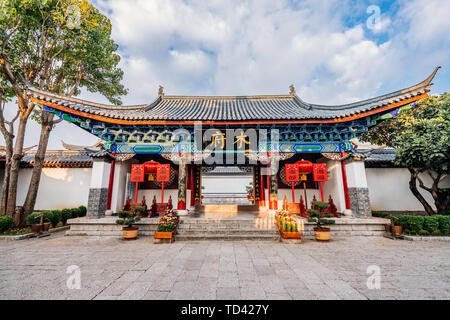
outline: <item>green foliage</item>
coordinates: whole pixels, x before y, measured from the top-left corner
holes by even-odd
[[[35,224],[40,224],[42,219],[42,221],[43,223],[50,222],[48,216],[44,214],[45,212],[36,212],[31,214],[27,216],[26,221],[26,222],[28,225]]]
[[[142,212],[145,212],[145,206],[132,206],[131,209],[134,213],[140,212],[144,213]]]
[[[79,216],[82,217],[86,216],[87,212],[87,208],[84,206],[82,205],[78,207],[79,211]]]
[[[439,233],[439,235],[445,235],[449,234],[450,228],[450,216],[439,215],[429,216],[398,215],[392,215],[395,225],[401,226],[406,234],[420,234],[422,229],[430,234],[435,235]]]
[[[411,232],[412,233],[417,233],[421,230],[423,229],[424,219],[424,217],[422,216],[407,216],[407,220],[406,225],[407,223],[407,230],[408,228]],[[401,226],[404,228],[405,228],[405,226]]]
[[[70,209],[71,211],[71,218],[76,218],[80,216],[80,212],[79,208],[72,208]]]
[[[320,216],[320,212],[319,210],[311,209],[307,209],[307,212],[310,217],[318,217]]]
[[[442,235],[446,235],[450,233],[450,216],[447,216],[440,215],[436,216],[438,219],[439,225],[439,229]]]
[[[67,220],[72,218],[72,210],[70,209],[62,209],[61,212],[61,220],[64,225],[66,225],[67,221]]]
[[[389,218],[390,214],[388,212],[376,211],[372,211],[372,216],[374,217],[385,218]]]
[[[135,213],[128,211],[119,211],[118,213],[119,219],[116,220],[116,224],[123,225],[127,227],[132,227],[132,225],[139,221],[140,221],[141,218],[137,216],[136,215]]]
[[[10,216],[4,216],[0,217],[0,233],[2,233],[4,232],[13,226],[13,218]]]
[[[246,189],[247,195],[253,195],[253,183],[251,182],[250,181],[249,185],[246,186]]]
[[[418,234],[418,235],[423,236],[429,236],[430,234],[430,232],[426,230],[423,229],[419,231]]]
[[[54,210],[52,211],[45,211],[43,212],[46,216],[54,229],[61,220],[61,214],[60,210]]]
[[[124,73],[118,66],[120,59],[117,53],[118,46],[111,38],[111,24],[108,18],[86,0],[2,0],[2,13],[0,17],[0,36],[5,44],[3,53],[7,56],[13,72],[19,80],[18,74],[22,74],[26,80],[36,86],[58,93],[63,93],[72,89],[75,95],[79,94],[82,86],[91,92],[98,92],[107,98],[111,103],[120,104],[120,96],[128,93],[120,83]],[[51,63],[47,68],[44,62]]]
[[[367,141],[379,145],[385,145],[396,148],[395,164],[409,169],[412,179],[411,190],[422,204],[429,215],[437,214],[417,190],[416,180],[418,180],[421,188],[432,195],[437,209],[437,213],[448,214],[448,204],[450,200],[450,194],[447,189],[438,187],[443,177],[449,173],[450,155],[450,93],[445,93],[440,96],[430,96],[420,101],[414,107],[404,108],[397,117],[386,120],[358,137],[363,141]],[[426,173],[431,176],[433,181],[432,186],[425,186],[420,178],[420,173]]]
[[[431,217],[426,217],[424,220],[423,229],[429,232],[430,233],[432,233],[438,230],[439,228],[439,222],[438,217],[434,216],[429,216]]]
[[[311,205],[314,206],[315,206],[322,210],[323,209],[327,209],[330,205],[331,204],[319,201],[311,201]]]

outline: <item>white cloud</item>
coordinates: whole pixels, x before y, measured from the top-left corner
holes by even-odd
[[[450,20],[445,16],[450,10],[450,1],[420,0],[399,2],[399,13],[382,12],[379,29],[369,30],[365,28],[366,7],[361,5],[353,6],[351,2],[309,0],[296,2],[292,6],[293,1],[253,0],[240,1],[234,0],[99,0],[95,3],[111,20],[113,28],[112,36],[119,45],[122,57],[121,66],[124,71],[124,83],[130,90],[128,96],[124,97],[124,104],[148,103],[155,98],[160,84],[164,86],[166,94],[204,94],[233,95],[287,93],[289,84],[294,83],[301,98],[312,103],[336,104],[349,102],[396,90],[419,81],[429,74],[434,66],[450,61]],[[58,136],[74,133],[72,139],[66,138],[69,142],[83,144],[86,140],[86,136],[77,134],[82,130],[67,126],[55,130],[56,135],[51,137],[51,148],[60,147]],[[349,16],[355,17],[350,10],[361,12],[361,24],[347,25]],[[105,102],[104,98],[97,95],[83,92],[83,98]],[[34,127],[27,135],[28,144],[37,143]],[[450,73],[444,68],[438,76],[444,77],[444,86],[449,83]]]

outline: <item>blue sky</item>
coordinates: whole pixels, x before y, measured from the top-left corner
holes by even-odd
[[[294,83],[298,95],[305,101],[326,104],[340,104],[368,98],[407,87],[425,79],[437,65],[443,66],[434,81],[432,94],[450,91],[450,18],[450,1],[440,0],[381,1],[259,0],[238,1],[228,0],[95,0],[96,6],[111,19],[114,39],[118,43],[121,56],[121,66],[125,72],[124,83],[129,89],[129,93],[123,100],[125,104],[146,103],[155,99],[159,84],[164,86],[166,94],[195,95],[240,95],[289,93],[289,84]],[[93,144],[97,138],[65,122],[55,128],[50,139],[49,149],[61,149],[60,140],[76,144]],[[38,127],[34,122],[27,130],[26,145],[37,144],[36,134]],[[96,94],[84,92],[82,98],[105,102],[104,98]],[[372,5],[379,9],[379,19],[374,19]]]

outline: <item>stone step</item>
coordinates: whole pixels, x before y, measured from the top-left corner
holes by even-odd
[[[204,204],[202,205],[198,205],[194,207],[193,213],[260,213],[259,205],[239,204]]]
[[[175,238],[176,241],[184,241],[217,240],[237,241],[248,240],[271,241],[276,241],[280,239],[280,235],[270,234],[248,235],[242,234],[234,235],[210,235],[212,234],[204,235],[199,235],[192,234],[188,235],[176,235]]]
[[[265,234],[263,235],[270,234],[275,235],[279,234],[278,230],[254,230],[256,229],[251,230],[247,229],[225,230],[186,230],[178,229],[176,234],[185,235],[200,235],[204,234],[219,235],[235,234],[250,235],[260,235]]]

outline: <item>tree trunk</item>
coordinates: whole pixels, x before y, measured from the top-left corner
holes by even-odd
[[[33,212],[36,201],[38,191],[39,187],[42,169],[49,138],[50,133],[53,127],[53,114],[49,114],[43,110],[42,118],[41,133],[40,137],[39,144],[36,154],[35,153],[34,165],[28,191],[24,205],[24,217],[26,217]]]
[[[9,180],[8,194],[6,214],[15,217],[16,201],[20,163],[22,158],[24,139],[26,127],[28,116],[21,115],[15,144],[12,157],[11,158],[10,181]]]
[[[411,176],[409,184],[409,187],[414,196],[420,201],[424,208],[426,213],[429,215],[433,215],[436,213],[435,212],[418,190],[417,187],[417,175],[420,173],[415,172],[414,169],[409,169]]]
[[[2,216],[6,215],[6,210],[8,194],[9,184],[10,179],[11,159],[13,151],[13,136],[4,136],[5,140],[6,150],[6,157],[4,173],[4,177],[2,185],[2,195],[0,209],[0,216]]]

